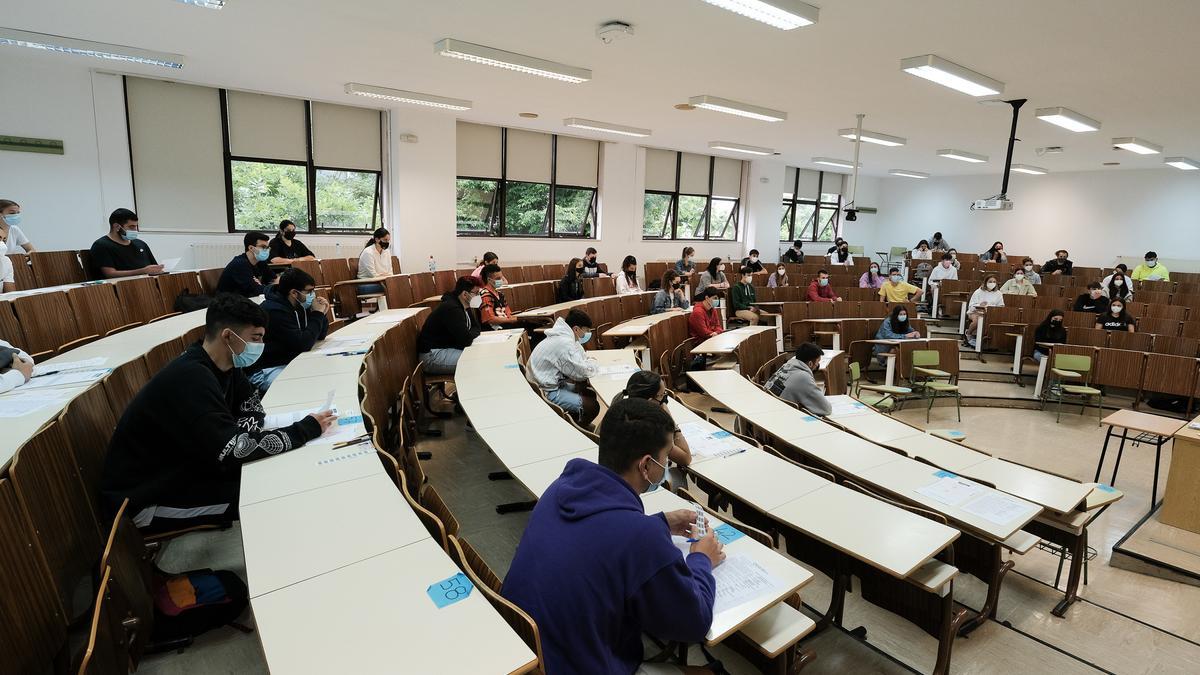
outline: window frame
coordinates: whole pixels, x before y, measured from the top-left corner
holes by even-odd
[[[796,168],[795,177],[791,192],[792,199],[782,198],[782,205],[788,210],[789,223],[788,228],[789,236],[779,242],[793,242],[799,239],[812,242],[825,241],[818,238],[818,232],[823,212],[828,211],[833,211],[833,239],[841,235],[841,221],[840,216],[843,200],[840,194],[837,202],[822,201],[825,171],[818,170],[818,178],[817,195],[816,199],[798,198],[800,172],[801,168]],[[796,227],[796,216],[800,205],[813,206],[812,220],[813,224],[810,238],[806,239],[797,236]],[[802,224],[801,234],[804,232]],[[827,172],[832,174],[836,172]]]
[[[738,241],[740,220],[738,215],[741,209],[741,195],[735,198],[717,197],[712,196],[716,156],[709,156],[708,194],[702,195],[680,192],[682,157],[682,151],[674,151],[676,155],[675,182],[673,191],[643,189],[643,205],[646,194],[670,195],[670,204],[666,214],[670,227],[670,236],[647,237],[645,233],[645,215],[642,223],[643,241],[699,241],[734,242]],[[703,237],[679,237],[679,205],[681,197],[699,197],[706,200],[703,212]],[[733,227],[733,239],[720,238],[712,236],[712,208],[714,199],[734,202],[730,216],[725,220],[723,233],[731,223]],[[668,223],[664,221],[663,233],[665,236]]]

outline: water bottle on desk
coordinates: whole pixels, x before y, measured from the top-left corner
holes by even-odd
[[[434,273],[437,271],[437,267],[436,262],[433,256],[431,255],[428,262],[428,269],[430,273]]]

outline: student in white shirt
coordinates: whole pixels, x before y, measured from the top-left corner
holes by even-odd
[[[15,272],[12,262],[6,257],[10,253],[16,253],[23,249],[27,252],[32,252],[34,248],[28,238],[17,225],[21,221],[20,206],[11,200],[0,199],[0,292],[10,292],[16,290],[15,281]]]
[[[1027,279],[1023,269],[1018,269],[1014,274],[1013,278],[1007,281],[1001,286],[1001,294],[1032,296],[1030,297],[1037,297],[1037,290]]]
[[[641,288],[637,276],[637,270],[638,264],[636,258],[631,255],[627,255],[622,262],[622,272],[616,276],[616,291],[618,295],[631,294],[641,292]]]
[[[1113,273],[1108,275],[1101,280],[1101,286],[1105,289],[1107,289],[1115,276],[1119,274],[1123,276],[1128,280],[1130,273],[1127,266],[1123,262],[1116,265]]]
[[[926,240],[921,240],[918,244],[916,248],[911,251],[911,260],[932,260],[933,257],[929,242]]]
[[[10,391],[28,382],[31,378],[34,365],[34,360],[27,353],[0,338],[0,394]]]
[[[837,246],[829,255],[830,264],[843,265],[849,267],[853,266],[853,258],[849,251],[848,242],[842,241]]]
[[[360,255],[357,279],[368,279],[392,275],[391,255],[388,251],[390,244],[390,232],[384,228],[380,228],[375,231]],[[358,294],[381,293],[385,290],[380,282],[372,284],[360,284],[357,288]]]
[[[970,320],[963,339],[970,346],[974,347],[976,331],[978,324],[982,319],[986,309],[990,307],[1004,307],[1003,295],[998,288],[997,276],[993,274],[988,274],[983,283],[972,295],[968,304],[968,316]]]
[[[954,260],[950,253],[943,253],[940,257],[940,262],[929,274],[928,279],[928,283],[935,286],[940,282],[944,280],[958,280],[958,270],[954,265]]]

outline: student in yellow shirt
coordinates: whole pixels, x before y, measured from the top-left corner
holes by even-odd
[[[923,296],[923,290],[904,281],[897,267],[891,267],[889,271],[889,279],[883,283],[878,292],[882,300],[886,302],[906,302],[919,299]]]
[[[1149,251],[1144,255],[1145,262],[1136,266],[1130,276],[1137,281],[1170,281],[1169,271],[1164,264],[1158,262],[1158,257],[1157,253],[1153,251]]]

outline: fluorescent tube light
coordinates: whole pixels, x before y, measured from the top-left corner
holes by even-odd
[[[949,158],[972,163],[983,163],[988,161],[988,156],[954,149],[945,149],[936,151],[938,156]]]
[[[604,132],[634,137],[646,137],[651,135],[651,130],[579,118],[567,118],[563,120],[563,124],[568,127]]]
[[[223,8],[225,4],[225,0],[177,0],[178,2],[205,8],[219,10]]]
[[[861,141],[891,147],[901,146],[905,145],[907,141],[903,137],[892,136],[880,133],[863,130],[861,134]],[[852,140],[856,139],[856,128],[847,128],[838,131],[839,136]]]
[[[355,83],[346,83],[345,88],[346,93],[372,98],[458,111],[470,110],[473,105],[471,101],[437,96],[421,93]]]
[[[689,104],[697,107],[758,120],[774,122],[787,120],[786,112],[761,107],[708,95],[701,95],[689,98]]]
[[[709,143],[709,148],[714,149],[731,151],[763,156],[776,154],[774,150],[770,148],[734,143],[725,141],[713,141]]]
[[[1163,147],[1136,137],[1112,138],[1112,144],[1117,147],[1131,151],[1137,154],[1147,155],[1148,154],[1159,154],[1163,149]]]
[[[789,30],[814,24],[818,20],[819,8],[798,0],[703,0],[707,3],[784,30]]]
[[[533,57],[449,38],[445,38],[435,44],[435,51],[441,55],[537,76],[573,83],[580,83],[592,79],[591,70],[566,65]]]
[[[822,157],[814,157],[812,160],[813,163],[841,168],[850,169],[854,169],[854,165],[853,161]]]
[[[976,97],[1003,93],[1005,84],[935,55],[929,54],[902,59],[900,69],[911,74]]]
[[[890,175],[919,179],[929,178],[930,174],[922,172],[899,169],[888,170]]]
[[[19,30],[7,28],[0,28],[0,45],[20,46],[54,52],[148,65],[152,65],[176,69],[183,68],[183,55],[164,53],[124,46]]]
[[[1011,167],[1011,171],[1034,175],[1043,175],[1049,172],[1048,170],[1043,168],[1030,165],[1020,164],[1013,164]]]
[[[1200,170],[1200,163],[1195,160],[1184,157],[1169,157],[1164,159],[1164,163],[1179,169],[1187,171]]]
[[[1036,117],[1044,121],[1067,129],[1074,132],[1088,132],[1098,130],[1101,126],[1100,122],[1076,112],[1062,107],[1036,109]]]

